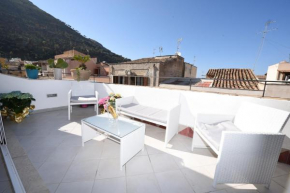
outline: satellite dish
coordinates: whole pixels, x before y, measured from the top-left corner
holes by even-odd
[[[181,56],[181,52],[176,52],[176,55]]]

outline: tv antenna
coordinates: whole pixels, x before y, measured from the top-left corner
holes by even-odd
[[[155,51],[156,49],[154,47],[153,52],[153,58],[155,55]]]
[[[160,57],[163,51],[163,47],[161,45],[159,48]]]
[[[193,63],[194,66],[196,61],[196,56],[194,56]]]
[[[266,38],[266,34],[271,31],[277,30],[277,28],[269,29],[268,28],[271,23],[275,23],[277,21],[269,20],[265,23],[265,26],[264,31],[260,32],[261,34],[262,32],[262,38],[260,46],[258,50],[257,56],[253,65],[253,71],[255,71],[255,68],[258,61],[260,57],[264,44],[265,38]]]
[[[177,50],[176,55],[181,55],[180,51],[179,53],[180,47],[180,45],[183,39],[181,38],[180,37],[177,41]]]

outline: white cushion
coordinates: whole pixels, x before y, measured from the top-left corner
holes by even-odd
[[[241,131],[230,121],[226,121],[222,122],[214,124],[207,124],[199,122],[197,125],[200,129],[201,131],[204,135],[217,150],[218,150],[220,145],[222,134],[223,131]]]
[[[147,107],[138,104],[132,103],[124,105],[123,105],[120,107],[121,111],[128,113],[130,113],[135,114],[136,111],[141,110]]]
[[[161,122],[163,123],[167,123],[167,116],[168,112],[165,110],[161,110],[155,113],[150,115],[149,118],[155,121]]]
[[[93,95],[88,95],[84,96],[72,96],[70,100],[72,103],[92,103],[97,102],[97,98]]]
[[[163,123],[166,123],[167,121],[167,111],[150,107],[145,106],[134,103],[129,103],[131,104],[123,105],[121,107],[121,111],[137,116],[145,118],[151,120]]]

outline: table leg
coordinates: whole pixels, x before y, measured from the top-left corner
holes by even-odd
[[[122,138],[120,141],[120,170],[122,170],[123,165],[124,165],[131,159],[139,152],[142,150],[144,150],[145,130],[145,125],[140,128]]]
[[[81,127],[82,142],[82,146],[84,146],[84,143],[94,138],[100,134],[93,128],[82,122]]]

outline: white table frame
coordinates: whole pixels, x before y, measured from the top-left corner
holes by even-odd
[[[84,146],[84,143],[100,135],[104,135],[108,137],[107,138],[120,144],[120,170],[122,170],[123,166],[139,152],[144,151],[145,131],[145,124],[144,124],[139,128],[128,134],[123,137],[118,137],[102,129],[95,126],[84,121],[81,122],[82,125],[81,127],[82,137],[82,146]]]

